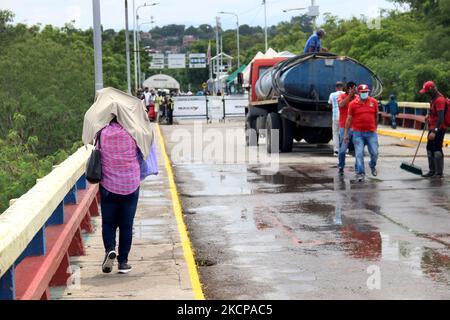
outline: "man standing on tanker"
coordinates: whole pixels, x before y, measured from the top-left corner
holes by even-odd
[[[326,33],[324,29],[319,29],[312,35],[310,37],[307,41],[305,45],[304,52],[305,54],[310,53],[328,52],[328,49],[324,48],[322,48],[321,43],[321,39],[325,37]]]

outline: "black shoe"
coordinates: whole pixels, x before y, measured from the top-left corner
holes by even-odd
[[[130,272],[132,268],[129,264],[125,263],[120,263],[119,266],[119,273],[124,274],[126,274]]]
[[[102,271],[105,273],[111,273],[114,262],[117,256],[116,252],[114,250],[110,250],[105,256],[102,266]]]
[[[364,182],[365,178],[365,175],[363,174],[357,174],[356,177],[357,182]]]
[[[433,171],[429,171],[429,172],[423,175],[422,176],[422,177],[427,178],[433,177],[435,174],[435,172]]]
[[[344,175],[344,169],[343,168],[339,168],[339,175],[342,176]]]
[[[378,176],[377,175],[377,171],[376,168],[371,168],[371,172],[374,177]]]

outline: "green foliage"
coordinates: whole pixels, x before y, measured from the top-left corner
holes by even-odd
[[[19,197],[34,185],[35,181],[49,172],[54,164],[62,162],[81,145],[80,139],[84,114],[93,102],[94,93],[93,48],[92,30],[81,31],[68,23],[61,29],[49,25],[42,27],[38,25],[29,27],[23,24],[11,25],[13,14],[8,11],[0,11],[0,179],[0,214],[8,205],[9,199]],[[104,52],[104,78],[105,86],[112,86],[122,89],[126,89],[126,78],[124,33],[105,32],[103,44]],[[148,63],[144,61],[142,67],[147,68]]]
[[[46,175],[51,171],[53,165],[60,163],[66,159],[69,154],[65,151],[61,150],[52,155],[41,158],[34,152],[39,145],[39,139],[35,136],[30,136],[24,141],[23,132],[27,117],[16,112],[13,116],[13,127],[8,133],[4,139],[0,139],[0,214],[8,207],[8,203],[10,199],[17,198],[30,189],[35,183],[36,179]]]
[[[9,199],[18,197],[32,187],[36,179],[48,173],[53,165],[62,161],[81,146],[80,138],[84,113],[92,103],[94,95],[93,56],[93,30],[80,30],[67,23],[62,29],[51,26],[12,24],[13,13],[0,10],[0,212],[7,207]],[[425,97],[417,94],[423,82],[432,79],[444,94],[450,95],[450,0],[392,0],[410,9],[403,12],[383,12],[380,29],[369,29],[365,17],[343,20],[327,13],[322,27],[328,32],[322,44],[335,53],[350,56],[367,65],[380,76],[384,84],[384,98],[394,92],[400,100],[424,101]],[[111,29],[103,31],[103,61],[105,86],[112,86],[126,91],[125,30],[117,32]],[[171,24],[151,30],[152,39],[142,40],[142,47],[149,45],[156,50],[159,39],[170,39],[172,44],[181,45],[183,35],[194,35],[200,39],[185,50],[193,53],[206,52],[210,42],[212,55],[216,55],[214,27],[206,24],[197,27]],[[278,51],[289,51],[296,54],[302,53],[305,42],[312,32],[311,20],[304,14],[268,28],[269,46]],[[240,25],[241,46],[240,61],[248,64],[258,51],[264,51],[264,30],[258,26]],[[201,84],[208,79],[208,69],[160,70],[174,77],[181,83],[183,90],[201,90]],[[237,59],[236,30],[225,30],[223,34],[223,50]],[[143,51],[141,57],[142,70],[148,70],[149,60]],[[161,71],[149,70],[147,76]]]

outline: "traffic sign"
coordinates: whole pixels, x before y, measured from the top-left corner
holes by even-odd
[[[186,68],[186,55],[184,54],[169,54],[168,57],[168,65],[169,69],[181,69]]]
[[[189,68],[206,68],[207,64],[206,59],[206,54],[202,53],[196,53],[192,54],[189,54]]]
[[[152,58],[151,61],[149,68],[150,69],[164,69],[165,65],[165,55],[163,54],[150,54],[149,56]]]

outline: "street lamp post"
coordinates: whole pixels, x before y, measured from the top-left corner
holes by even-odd
[[[101,25],[100,2],[100,0],[93,0],[93,14],[94,42],[94,55],[95,77],[95,90],[99,90],[103,88],[103,76],[102,53],[102,44]]]
[[[158,5],[160,3],[149,3],[151,4],[144,3],[144,4],[137,7],[134,13],[134,15],[136,19],[136,23],[134,27],[134,31],[135,33],[134,37],[135,57],[134,55],[135,61],[135,76],[137,85],[139,86],[141,85],[140,76],[141,78],[140,71],[140,47],[139,49],[140,34],[136,34],[140,32],[139,27],[139,10],[145,7],[149,7]],[[138,30],[136,32],[136,26]]]
[[[219,12],[219,14],[225,14],[232,15],[236,17],[237,31],[237,61],[238,69],[240,66],[240,33],[239,31],[240,27],[239,22],[239,18],[238,14],[231,12],[225,12],[221,11],[223,12]]]
[[[127,73],[127,91],[131,96],[131,77],[130,58],[130,51],[129,36],[128,19],[129,21],[128,14],[128,0],[125,0],[125,32],[126,52]]]
[[[219,57],[221,53],[220,48],[220,37],[219,35],[221,27],[220,17],[216,17],[216,59],[215,63],[216,69],[216,76],[217,84],[218,88],[214,87],[214,94],[216,94],[221,86],[220,79],[221,70],[220,59]]]
[[[311,6],[307,8],[298,8],[286,9],[282,11],[286,13],[288,13],[287,12],[299,10],[308,10],[308,15],[313,18],[312,19],[313,29],[316,29],[316,20],[319,14],[319,8],[320,7],[316,6],[315,0],[311,0]]]
[[[265,52],[269,51],[268,50],[268,39],[267,22],[267,4],[266,0],[263,0],[262,3],[264,6],[264,10],[265,28]]]
[[[140,87],[142,85],[142,81],[141,77],[142,73],[141,71],[140,48],[140,42],[141,38],[140,34],[141,26],[147,24],[152,24],[153,22],[154,21],[150,21],[148,22],[144,22],[138,25],[138,29],[137,44],[137,59],[138,77],[138,82]]]
[[[135,76],[134,80],[135,84],[135,91],[137,94],[138,88],[137,71],[137,67],[136,63],[137,57],[136,38],[136,16],[137,15],[133,14],[133,39],[134,57],[134,70]],[[133,13],[136,11],[135,0],[133,0]]]
[[[286,13],[287,13],[287,12],[299,10],[305,10],[308,8],[293,8],[291,9],[286,9],[282,11]]]

